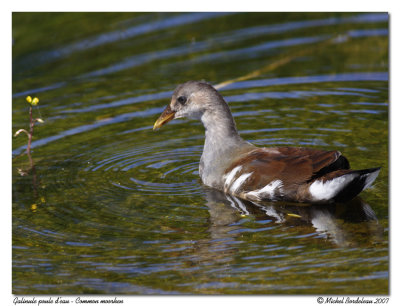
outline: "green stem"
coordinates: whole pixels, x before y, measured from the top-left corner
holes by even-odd
[[[34,123],[35,123],[32,116],[32,105],[29,110],[30,122],[30,130],[28,136],[27,154],[30,162],[31,167],[33,167],[33,161],[31,155],[31,146],[33,134],[34,128]]]

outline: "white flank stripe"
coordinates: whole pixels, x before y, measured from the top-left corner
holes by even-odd
[[[232,193],[236,193],[240,188],[242,185],[247,179],[247,178],[251,176],[253,172],[245,174],[243,174],[238,178],[236,180],[231,187],[230,190]]]
[[[225,185],[224,183],[225,188],[228,188],[230,184],[231,184],[234,177],[237,173],[241,170],[242,166],[238,166],[236,167],[232,170],[231,171],[227,176],[226,174]]]
[[[318,180],[311,184],[309,190],[312,196],[316,200],[329,200],[336,196],[340,190],[341,190],[357,176],[357,174],[348,174],[333,179],[328,181],[324,183],[322,181]]]
[[[260,190],[259,191],[260,194],[267,193],[271,195],[274,193],[275,189],[280,189],[282,186],[282,181],[280,180],[276,180],[271,182]]]
[[[274,180],[267,185],[261,189],[249,192],[247,195],[253,196],[258,199],[261,200],[266,198],[273,199],[275,194],[275,191],[277,188],[280,194],[280,189],[283,185],[281,180]]]

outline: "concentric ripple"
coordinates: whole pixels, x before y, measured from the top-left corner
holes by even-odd
[[[198,176],[198,163],[202,150],[202,145],[180,148],[160,149],[166,144],[161,142],[127,149],[124,145],[114,144],[119,150],[116,152],[107,152],[112,149],[110,145],[106,148],[102,148],[91,154],[91,159],[97,161],[92,161],[85,170],[93,172],[104,171],[109,178],[112,185],[127,190],[138,192],[143,194],[166,195],[190,195],[201,192],[201,186]]]

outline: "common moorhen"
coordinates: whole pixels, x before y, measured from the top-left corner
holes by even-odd
[[[379,174],[380,168],[373,168],[361,170],[351,170],[348,160],[338,151],[325,151],[308,148],[292,147],[281,147],[259,148],[242,139],[239,134],[227,103],[217,90],[211,85],[205,82],[190,81],[178,86],[173,93],[171,101],[155,123],[154,130],[173,119],[180,118],[189,118],[201,120],[205,128],[205,142],[199,166],[199,174],[204,184],[241,198],[252,201],[277,201],[275,200],[317,203],[342,202],[350,200],[366,188],[370,187]]]

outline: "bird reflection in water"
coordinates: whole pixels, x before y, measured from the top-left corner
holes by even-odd
[[[375,213],[370,206],[358,197],[346,203],[336,203],[328,205],[314,205],[303,203],[296,203],[274,202],[258,203],[247,201],[208,187],[204,187],[208,209],[210,214],[210,230],[213,239],[232,238],[240,231],[242,217],[253,216],[256,221],[267,221],[261,223],[268,227],[279,224],[283,227],[285,231],[296,236],[316,234],[327,242],[340,247],[349,247],[361,245],[372,245],[382,240],[383,228],[379,223]]]

